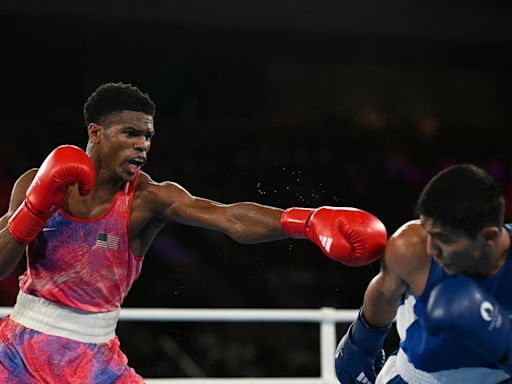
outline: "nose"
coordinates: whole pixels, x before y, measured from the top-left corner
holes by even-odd
[[[135,141],[134,148],[139,151],[146,152],[149,150],[150,146],[150,141],[144,137],[140,137],[136,142]]]

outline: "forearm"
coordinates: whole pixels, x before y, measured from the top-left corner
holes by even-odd
[[[350,326],[347,332],[341,340],[337,348],[335,356],[335,362],[336,374],[340,382],[345,383],[351,383],[360,382],[362,372],[368,382],[375,382],[376,376],[383,367],[385,360],[385,354],[382,348],[387,335],[391,327],[391,320],[389,320],[389,313],[381,309],[382,303],[378,300],[383,297],[378,286],[382,283],[382,277],[380,273],[370,284],[366,292],[363,309],[359,314],[357,318]],[[369,321],[366,311],[368,312],[371,321]]]
[[[237,242],[249,244],[277,240],[286,238],[287,236],[283,230],[281,223],[281,217],[283,213],[282,209],[266,206],[254,203],[245,202],[233,204],[228,206],[230,213],[225,232]]]
[[[405,290],[405,285],[403,288],[401,285],[391,284],[386,280],[386,276],[381,271],[370,283],[365,293],[363,308],[363,314],[364,318],[369,325],[377,328],[384,327],[393,321],[396,315],[402,294]]]
[[[19,262],[24,253],[26,245],[25,243],[21,243],[15,240],[5,225],[4,225],[0,231],[0,279],[3,279],[10,275]]]

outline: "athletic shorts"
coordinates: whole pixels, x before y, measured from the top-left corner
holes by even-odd
[[[128,366],[128,359],[120,350],[117,336],[104,343],[86,343],[58,336],[49,335],[26,327],[12,320],[8,316],[0,321],[0,383],[17,384],[100,384],[131,384],[144,383],[143,379],[133,369]]]

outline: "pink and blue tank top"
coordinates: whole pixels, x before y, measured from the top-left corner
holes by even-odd
[[[118,309],[141,271],[143,257],[137,257],[132,250],[130,235],[130,209],[138,176],[132,182],[127,183],[117,192],[109,209],[98,217],[90,219],[80,219],[71,216],[61,209],[52,216],[36,239],[27,246],[27,270],[20,278],[20,289],[27,294],[40,297],[59,305],[89,312],[106,312]]]

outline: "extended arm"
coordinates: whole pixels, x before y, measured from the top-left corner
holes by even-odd
[[[194,197],[178,185],[173,183],[158,184],[149,180],[148,187],[145,195],[149,197],[148,203],[153,207],[153,213],[162,221],[173,221],[224,232],[240,243],[254,243],[280,239],[287,237],[308,239],[319,246],[326,255],[335,260],[353,266],[367,265],[379,257],[387,241],[386,230],[382,222],[370,213],[355,208],[321,207],[316,209],[308,208],[289,208],[285,211],[280,209],[249,202],[230,204],[224,204],[201,198]]]
[[[154,193],[156,205],[155,212],[160,219],[218,231],[225,233],[240,243],[255,243],[281,239],[287,237],[280,224],[280,220],[283,210],[254,203],[246,202],[231,204],[224,204],[202,198],[195,197],[175,183],[154,184],[150,190]]]

